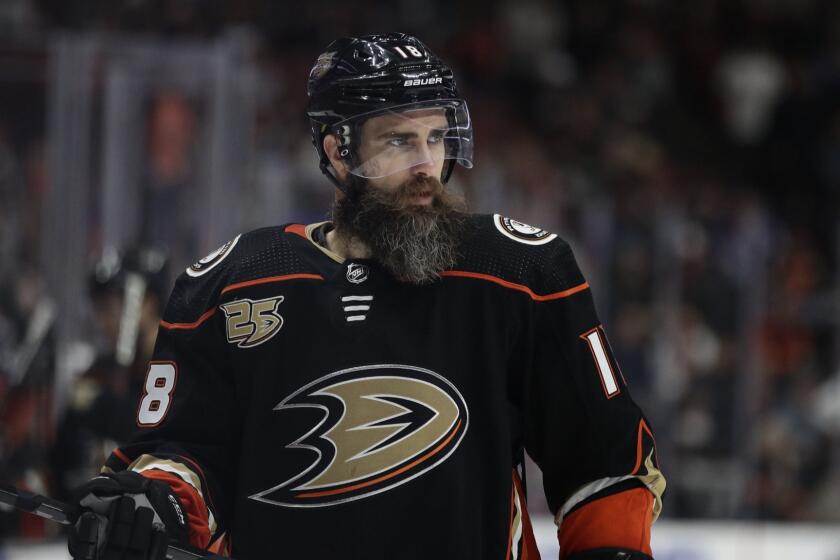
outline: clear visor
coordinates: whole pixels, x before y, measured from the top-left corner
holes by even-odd
[[[361,123],[354,132],[353,143],[356,147],[356,157],[350,170],[352,174],[369,179],[380,178],[416,167],[426,167],[431,173],[440,171],[442,161],[453,159],[468,169],[473,167],[473,134],[470,117],[466,104],[463,100],[437,100],[393,107],[387,110],[354,117],[353,121]],[[335,126],[339,132],[352,130],[346,121]]]

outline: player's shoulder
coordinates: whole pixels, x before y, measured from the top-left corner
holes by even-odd
[[[548,294],[575,288],[585,282],[577,264],[571,247],[567,241],[557,234],[499,214],[471,214],[468,219],[468,226],[458,266],[465,271],[489,276],[526,287],[538,294]]]
[[[212,283],[219,280],[235,282],[251,280],[261,276],[295,272],[304,265],[295,258],[295,252],[290,245],[284,232],[288,225],[280,225],[260,228],[236,235],[208,254],[186,268],[183,275],[187,282],[191,279],[198,283]]]
[[[213,305],[227,288],[263,278],[306,272],[308,267],[292,246],[286,231],[292,225],[286,224],[278,226],[264,227],[236,235],[208,254],[187,267],[178,278],[171,294],[166,315],[178,315],[172,319],[181,320]]]

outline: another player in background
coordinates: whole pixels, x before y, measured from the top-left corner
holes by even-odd
[[[92,305],[91,314],[97,338],[94,348],[95,358],[92,364],[75,379],[70,389],[67,405],[58,422],[56,436],[50,454],[50,464],[53,477],[52,494],[62,500],[67,499],[69,492],[95,475],[114,447],[125,442],[135,429],[136,395],[142,391],[148,362],[152,355],[156,332],[166,296],[167,258],[164,250],[142,245],[120,254],[113,250],[106,250],[96,262],[89,279],[89,294]]]
[[[502,216],[467,214],[461,199],[443,189],[456,163],[472,168],[472,122],[449,69],[415,37],[396,33],[341,39],[330,44],[310,72],[308,113],[321,168],[338,189],[332,222],[271,227],[240,235],[186,270],[177,281],[165,312],[137,414],[138,434],[108,459],[102,475],[83,486],[81,505],[90,509],[69,537],[75,558],[162,558],[163,533],[209,550],[228,549],[237,559],[429,558],[486,559],[538,558],[520,475],[525,451],[542,467],[547,502],[556,516],[562,558],[570,560],[650,559],[650,526],[659,513],[665,482],[658,468],[651,429],[629,393],[594,310],[591,294],[568,245],[557,235]]]

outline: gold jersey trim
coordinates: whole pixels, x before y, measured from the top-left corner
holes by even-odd
[[[313,245],[330,258],[340,264],[344,263],[346,260],[336,253],[317,243],[314,239],[312,234],[314,230],[330,222],[326,221],[316,223],[307,225],[304,230],[306,237]]]
[[[645,474],[603,478],[589,483],[579,488],[562,506],[555,517],[555,523],[559,528],[563,519],[574,507],[595,494],[609,487],[627,480],[636,479],[643,483],[654,496],[654,500],[652,516],[652,522],[657,521],[662,509],[662,498],[666,485],[665,477],[659,469],[654,466],[651,451],[644,463],[647,470]]]

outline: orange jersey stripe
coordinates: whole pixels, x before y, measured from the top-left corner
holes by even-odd
[[[651,556],[650,537],[654,500],[651,492],[644,488],[636,488],[600,498],[588,503],[564,518],[559,531],[559,537],[562,559],[575,552],[601,548],[624,548],[643,552]]]
[[[653,435],[650,429],[644,419],[642,419],[639,424],[637,436],[637,459],[633,470],[631,474],[637,474],[642,465],[643,459],[643,432],[647,432],[653,441]]]
[[[114,455],[122,461],[127,465],[128,465],[132,462],[131,461],[119,448],[115,448],[112,452],[113,456]]]
[[[229,285],[220,291],[223,294],[238,289],[250,286],[283,281],[299,279],[325,280],[322,276],[317,274],[299,273],[298,274],[294,274],[266,277]]]
[[[206,550],[210,553],[229,558],[232,549],[230,539],[226,533],[222,533]]]
[[[324,280],[322,276],[315,274],[292,274],[288,275],[276,276],[262,278],[238,283],[227,286],[221,292],[221,294],[241,288],[254,285],[298,279],[311,279]],[[161,326],[168,329],[193,329],[199,326],[213,315],[216,309],[213,308],[206,311],[195,321],[191,323],[171,323],[163,320],[159,321]]]
[[[460,419],[456,425],[445,440],[434,449],[422,457],[409,464],[404,466],[397,470],[372,480],[349,486],[326,491],[305,493],[299,494],[298,497],[309,498],[313,498],[334,495],[349,492],[375,484],[392,478],[408,470],[425,461],[436,454],[447,445],[458,431],[461,424]]]
[[[189,323],[170,323],[163,320],[159,321],[161,326],[168,329],[193,329],[199,326],[213,315],[215,311],[215,307],[204,312],[195,322]]]
[[[534,301],[546,301],[565,298],[585,290],[589,288],[588,282],[584,282],[579,285],[566,290],[543,295],[537,294],[527,286],[507,281],[495,276],[479,273],[451,270],[453,271],[445,271],[439,274],[445,277],[460,277],[471,278],[489,281],[505,287],[523,292],[529,295]]]
[[[285,233],[290,233],[295,234],[306,239],[307,237],[305,232],[306,226],[302,224],[292,224],[287,226],[284,230]]]
[[[206,505],[202,497],[195,488],[176,475],[162,470],[150,469],[139,473],[144,477],[161,481],[167,483],[178,496],[187,513],[190,544],[204,550],[208,546],[211,537],[209,529],[209,518]]]

